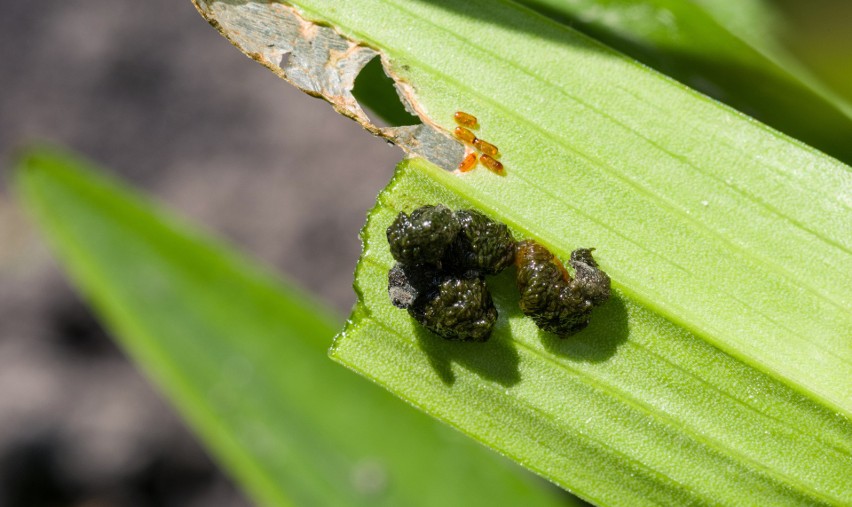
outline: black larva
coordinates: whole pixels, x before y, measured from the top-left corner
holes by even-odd
[[[487,340],[498,316],[484,279],[485,274],[495,274],[511,264],[514,255],[515,241],[505,224],[499,223],[474,210],[461,210],[454,212],[442,205],[420,207],[408,215],[400,213],[386,231],[391,253],[397,263],[389,272],[388,292],[393,305],[408,310],[410,315],[422,325],[436,334],[450,340],[481,341]]]
[[[392,256],[399,262],[412,265],[421,264],[438,264],[447,248],[459,232],[460,226],[454,212],[445,206],[440,205],[434,206],[424,206],[415,210],[409,215],[401,212],[387,230],[387,237]]]
[[[419,323],[434,333],[448,340],[479,341],[486,341],[497,319],[497,312],[483,278],[472,273],[465,276],[446,274],[421,266],[408,266],[398,263],[389,272],[389,293],[393,304],[397,307],[407,309],[410,315]]]
[[[524,314],[532,318],[541,329],[562,336],[567,336],[577,333],[588,325],[593,307],[603,304],[610,297],[610,278],[600,270],[592,257],[590,249],[579,249],[572,252],[569,264],[575,269],[575,277],[571,277],[556,257],[543,246],[528,240],[517,243],[515,261],[517,269],[517,283],[520,294],[519,304]]]
[[[575,249],[569,262],[575,272],[573,279],[558,260],[544,247],[530,240],[516,243],[506,225],[495,221],[474,210],[453,211],[442,205],[420,207],[408,215],[401,212],[386,231],[391,253],[398,262],[389,272],[388,292],[392,303],[408,312],[417,322],[436,334],[449,340],[486,341],[497,319],[497,312],[485,282],[485,275],[497,274],[515,261],[521,308],[541,329],[563,336],[574,334],[587,326],[592,308],[606,301],[610,294],[610,279],[596,264],[589,249]]]
[[[450,268],[461,272],[473,270],[490,275],[498,273],[511,264],[514,257],[515,240],[505,224],[497,222],[474,210],[467,209],[456,211],[456,217],[460,225],[460,230],[446,252],[444,263]]]

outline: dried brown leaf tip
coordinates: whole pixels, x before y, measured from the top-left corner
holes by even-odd
[[[476,117],[468,113],[458,111],[454,114],[454,118],[458,125],[454,131],[455,137],[467,144],[471,146],[480,153],[479,159],[486,168],[499,175],[504,175],[505,173],[503,166],[495,157],[499,157],[499,149],[493,144],[478,138],[469,128],[474,128],[478,125],[478,121]],[[460,172],[467,172],[471,170],[475,167],[476,159],[476,153],[469,153],[461,163],[459,167]]]

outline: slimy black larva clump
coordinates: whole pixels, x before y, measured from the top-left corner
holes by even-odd
[[[460,226],[454,212],[445,206],[440,205],[434,206],[424,206],[415,210],[409,215],[401,212],[387,230],[387,237],[393,257],[399,262],[410,265],[423,264],[438,264],[447,248],[459,232]]]
[[[610,296],[610,278],[599,269],[591,254],[591,249],[578,249],[573,251],[569,263],[575,271],[575,277],[571,277],[557,258],[543,246],[533,241],[527,240],[517,243],[515,255],[515,263],[517,267],[517,283],[520,294],[519,304],[524,314],[532,318],[539,328],[563,337],[577,333],[588,325],[592,309],[596,306],[603,304]]]
[[[543,330],[565,337],[579,332],[588,325],[593,308],[606,302],[610,296],[610,278],[598,266],[592,255],[592,249],[573,250],[569,263],[575,272],[573,278],[558,259],[545,247],[531,240],[516,242],[505,224],[497,222],[474,210],[453,211],[442,205],[419,207],[409,215],[401,212],[387,231],[391,254],[398,261],[389,273],[388,292],[393,305],[406,310],[419,323],[434,333],[448,340],[487,341],[497,318],[497,312],[485,282],[485,276],[499,273],[514,262],[517,269],[517,284],[520,294],[519,304],[524,314],[530,317]]]
[[[456,217],[460,225],[460,230],[446,252],[444,262],[449,267],[461,272],[472,270],[489,275],[498,273],[510,265],[514,258],[515,240],[505,224],[492,220],[480,212],[470,209],[456,211]]]
[[[394,306],[406,309],[415,320],[434,333],[449,340],[486,341],[497,318],[497,312],[484,280],[485,274],[495,274],[511,264],[514,255],[515,241],[507,227],[474,210],[460,210],[454,213],[443,205],[419,207],[409,215],[401,213],[386,231],[391,253],[398,262],[389,272],[389,295]]]
[[[419,323],[434,333],[448,340],[475,341],[487,341],[497,318],[497,312],[483,277],[472,275],[466,276],[459,276],[451,274],[441,274],[437,271],[421,266],[406,266],[398,262],[389,272],[389,294],[394,305],[408,310],[409,314]]]

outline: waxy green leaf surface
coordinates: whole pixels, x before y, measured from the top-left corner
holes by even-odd
[[[852,107],[812,76],[808,71],[785,52],[776,36],[780,30],[781,20],[763,0],[642,0],[520,0],[526,5],[566,25],[577,29],[674,78],[778,129],[849,163],[852,159]]]
[[[614,280],[613,299],[594,312],[590,327],[565,340],[540,331],[519,310],[513,267],[488,280],[501,317],[488,344],[447,342],[421,328],[406,312],[391,305],[387,293],[387,274],[393,263],[384,232],[399,212],[438,201],[454,208],[489,209],[493,219],[509,220],[504,207],[489,208],[474,199],[464,183],[473,179],[484,185],[499,185],[498,177],[482,169],[460,177],[420,161],[403,164],[389,187],[382,193],[363,233],[365,249],[355,277],[360,301],[346,330],[338,338],[331,354],[419,407],[506,454],[575,493],[600,505],[704,504],[763,505],[841,504],[852,495],[848,478],[852,471],[852,427],[848,419],[758,370],[749,362],[725,354],[685,327],[674,323],[658,308],[642,304],[627,288],[598,241],[596,255]],[[517,237],[544,239],[536,220],[510,220]],[[547,237],[548,245],[565,260],[572,248],[592,244]],[[517,206],[534,214],[540,202]]]
[[[632,300],[841,413],[852,414],[848,377],[852,355],[852,254],[852,178],[849,167],[699,95],[581,35],[513,4],[471,2],[450,7],[439,1],[327,2],[297,1],[306,17],[331,24],[347,37],[383,49],[396,76],[409,84],[423,113],[450,132],[454,110],[470,111],[481,119],[477,135],[499,146],[508,175],[500,179],[483,170],[461,177],[447,173],[440,181],[499,218],[522,227],[563,255],[576,245],[596,245],[601,263]],[[409,36],[416,29],[417,45]]]

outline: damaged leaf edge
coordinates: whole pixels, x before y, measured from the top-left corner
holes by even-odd
[[[325,100],[340,114],[357,122],[367,131],[400,147],[408,157],[421,157],[448,171],[455,170],[464,156],[465,148],[432,120],[418,100],[413,85],[394,72],[392,63],[386,54],[364,43],[344,36],[332,27],[306,19],[294,6],[283,3],[246,3],[221,0],[191,0],[201,16],[225,38],[247,56],[269,69],[276,75],[309,95]],[[384,73],[393,80],[395,90],[406,110],[420,119],[422,124],[393,127],[379,127],[373,123],[352,94],[355,79],[367,63],[373,60],[377,55],[380,59]]]

